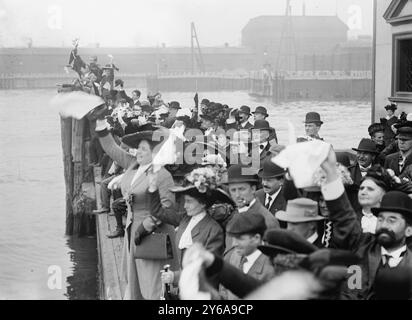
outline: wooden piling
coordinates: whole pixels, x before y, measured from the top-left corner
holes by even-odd
[[[74,219],[72,202],[73,196],[73,173],[72,150],[72,118],[61,118],[61,135],[63,155],[64,175],[65,180],[66,196],[66,229],[65,231],[67,235],[73,235],[73,225]]]
[[[73,212],[74,216],[73,231],[74,234],[80,234],[82,230],[81,225],[82,216],[84,213],[84,199],[82,193],[83,169],[83,134],[84,120],[73,120],[72,125],[72,150],[71,150],[73,162]]]
[[[94,224],[94,220],[91,214],[96,204],[95,193],[93,184],[88,183],[86,180],[90,180],[90,177],[86,178],[85,174],[86,160],[89,156],[86,156],[86,150],[85,129],[87,119],[84,118],[80,120],[73,120],[72,123],[71,142],[72,140],[71,152],[73,163],[73,188],[72,197],[73,219],[73,230],[72,234],[80,236],[89,235],[93,230],[92,225]]]

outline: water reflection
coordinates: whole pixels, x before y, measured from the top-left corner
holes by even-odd
[[[73,263],[71,275],[67,277],[66,281],[67,283],[67,291],[65,295],[69,300],[91,300],[98,299],[97,285],[98,271],[97,266],[98,262],[97,255],[97,243],[95,237],[84,237],[80,238],[76,237],[67,237],[67,246],[70,250],[68,253],[70,257],[70,261]]]

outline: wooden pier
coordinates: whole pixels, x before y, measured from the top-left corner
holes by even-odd
[[[196,74],[186,73],[174,73],[154,75],[146,77],[147,89],[151,92],[166,92],[177,91],[184,92],[219,91],[223,90],[228,91],[248,91],[251,96],[262,98],[270,98],[276,103],[287,100],[332,100],[336,99],[355,100],[360,100],[371,99],[372,78],[370,72],[366,71],[357,71],[345,72],[337,71],[333,72],[327,71],[319,71],[313,72],[309,71],[291,72],[284,74],[276,73],[268,76],[260,71],[245,74],[209,73],[200,73]]]
[[[101,300],[122,300],[125,289],[125,283],[121,278],[121,256],[123,244],[123,237],[110,239],[106,236],[109,232],[114,231],[116,227],[116,222],[114,217],[106,213],[96,216],[96,223],[98,253],[99,287],[99,296]]]
[[[333,72],[329,71],[307,71],[287,72],[282,74],[276,73],[269,76],[268,72],[259,72],[251,72],[249,95],[253,96],[270,98],[276,103],[287,100],[332,100],[336,99],[355,100],[361,100],[370,99],[371,95],[372,81],[372,76],[370,72],[366,71],[357,71],[347,72],[337,71]]]
[[[63,154],[64,173],[66,192],[66,234],[74,237],[97,236],[98,267],[99,298],[103,300],[122,300],[125,288],[125,283],[121,281],[121,255],[123,243],[123,238],[108,239],[106,235],[117,228],[115,218],[107,213],[99,215],[93,214],[93,210],[101,208],[100,192],[101,172],[101,167],[89,167],[90,159],[89,148],[94,126],[86,117],[80,120],[68,118],[61,118],[61,134]]]
[[[121,300],[124,294],[125,288],[125,283],[121,277],[121,256],[123,245],[123,237],[110,239],[106,236],[108,234],[116,229],[116,222],[115,217],[107,213],[96,215],[96,231],[98,258],[98,271],[99,275],[98,279],[99,285],[99,298],[102,300]],[[101,171],[101,167],[94,167],[96,198],[96,205],[99,210],[101,207],[100,193]]]
[[[149,92],[165,92],[178,91],[182,92],[211,91],[232,91],[249,90],[250,86],[250,79],[248,74],[238,75],[239,74],[216,73],[201,73],[197,74],[185,73],[169,73],[167,74],[153,75],[146,77],[146,86]]]

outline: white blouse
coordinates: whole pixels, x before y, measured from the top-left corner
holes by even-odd
[[[178,247],[180,249],[186,249],[190,247],[193,243],[192,239],[191,232],[196,225],[206,216],[206,212],[202,212],[194,216],[192,216],[186,228],[182,234],[181,238],[179,242]]]
[[[362,210],[363,217],[362,215],[361,224],[363,233],[370,233],[375,234],[377,222],[377,217],[375,216],[371,213],[367,213],[363,211]]]

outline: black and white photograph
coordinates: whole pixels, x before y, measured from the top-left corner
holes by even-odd
[[[232,316],[248,318],[257,314],[259,300],[412,300],[412,0],[38,0],[0,0],[0,300],[157,300],[152,313],[160,317]]]

